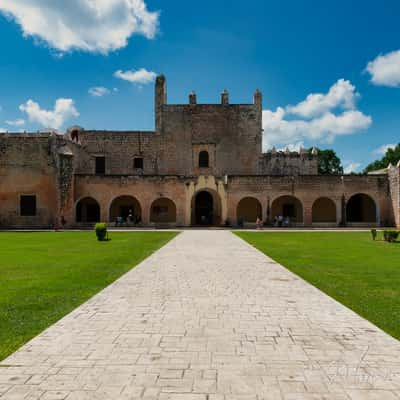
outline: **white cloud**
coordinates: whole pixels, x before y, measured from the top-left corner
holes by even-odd
[[[5,133],[6,131],[6,129],[2,128],[0,128],[0,133]]]
[[[299,142],[311,141],[313,145],[317,142],[328,143],[332,143],[337,136],[354,134],[359,131],[369,128],[372,122],[372,118],[355,109],[355,99],[357,96],[354,86],[348,81],[340,80],[332,86],[327,95],[310,95],[302,102],[295,106],[289,106],[285,108],[279,107],[275,110],[263,110],[263,117],[264,139],[264,148],[267,149],[273,146],[287,146]],[[343,109],[339,112],[335,111],[339,106]]]
[[[306,99],[294,106],[290,106],[286,107],[286,111],[291,114],[306,118],[309,118],[319,116],[330,110],[340,107],[344,109],[353,109],[355,106],[355,98],[360,95],[356,92],[356,88],[348,80],[340,79],[330,88],[328,94],[317,93],[308,95]]]
[[[361,163],[351,161],[347,163],[346,163],[344,167],[344,173],[347,174],[354,173],[358,172],[360,167],[361,167]]]
[[[129,38],[134,34],[139,34],[152,39],[158,30],[159,12],[148,12],[145,0],[70,0],[66,1],[44,0],[0,0],[0,11],[17,22],[21,26],[24,36],[30,36],[48,44],[52,48],[64,52],[72,50],[106,53],[126,46]]]
[[[12,126],[20,127],[21,126],[25,125],[25,120],[23,119],[18,119],[14,120],[9,120],[5,121],[7,125]]]
[[[396,144],[385,144],[381,146],[373,151],[373,154],[381,155],[385,155],[387,151],[389,148],[394,149],[396,146]]]
[[[157,75],[155,72],[146,70],[145,68],[142,68],[138,70],[123,71],[121,70],[116,71],[114,74],[115,77],[133,83],[141,85],[152,83],[155,79]]]
[[[397,50],[384,55],[380,55],[374,60],[367,64],[366,71],[370,73],[371,77],[371,82],[377,85],[393,87],[400,87],[400,50]]]
[[[88,90],[88,93],[93,97],[102,97],[106,95],[110,94],[110,90],[107,88],[99,86],[100,87],[93,87]]]
[[[20,105],[20,110],[24,112],[28,115],[30,121],[41,125],[46,128],[50,128],[57,129],[61,128],[66,121],[71,118],[78,117],[79,113],[75,107],[73,99],[67,99],[61,98],[56,100],[54,110],[49,110],[41,109],[40,105],[32,100],[28,100],[25,104]]]

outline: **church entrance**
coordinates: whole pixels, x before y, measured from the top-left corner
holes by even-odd
[[[195,202],[195,224],[197,225],[206,226],[213,225],[215,217],[214,214],[214,203],[213,196],[209,192],[205,191],[201,191],[196,195]]]

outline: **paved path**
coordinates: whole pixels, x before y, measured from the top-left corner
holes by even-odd
[[[186,231],[129,273],[40,335],[2,363],[0,369],[0,399],[68,399],[222,400],[302,399],[369,400],[400,399],[400,343],[266,257],[228,231]]]

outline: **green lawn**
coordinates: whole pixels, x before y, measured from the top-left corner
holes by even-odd
[[[370,232],[268,232],[264,233],[248,232],[237,232],[238,236],[242,238],[290,270],[353,310],[393,336],[400,339],[400,243],[390,244],[380,240],[375,242],[371,240]]]
[[[48,233],[0,233],[0,361],[23,344],[101,290],[166,243],[177,234],[173,232],[156,232],[110,233],[111,242],[97,242],[94,232],[70,232],[60,233],[50,232]]]

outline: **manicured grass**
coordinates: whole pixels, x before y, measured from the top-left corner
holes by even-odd
[[[269,256],[326,293],[370,321],[396,338],[400,339],[400,243],[389,244],[381,240],[374,242],[369,232],[268,232],[264,233],[238,232],[239,236]]]
[[[50,232],[46,233],[0,233],[0,361],[16,349],[118,278],[175,236],[175,232],[154,232],[110,233],[111,242],[97,242],[94,232],[69,232],[61,233]]]

